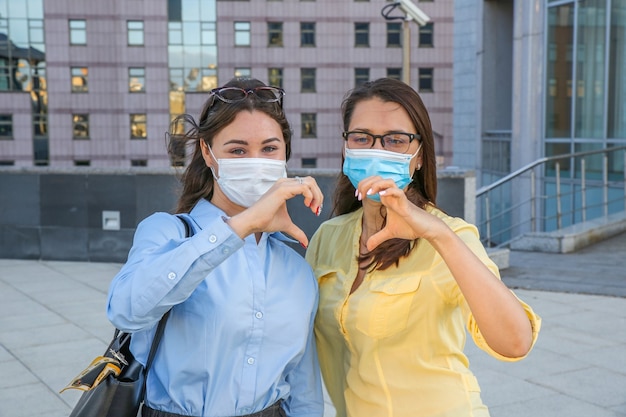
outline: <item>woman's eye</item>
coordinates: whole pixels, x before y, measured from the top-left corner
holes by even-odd
[[[229,153],[237,155],[241,155],[245,154],[245,150],[240,148],[237,148],[230,150]]]
[[[264,152],[269,152],[267,153],[274,152],[279,148],[275,146],[267,146],[264,148]]]

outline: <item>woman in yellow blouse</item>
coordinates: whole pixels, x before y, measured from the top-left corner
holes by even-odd
[[[463,352],[467,330],[478,346],[499,360],[515,361],[525,357],[535,343],[540,327],[540,318],[501,282],[498,270],[480,242],[476,227],[459,218],[450,217],[435,206],[437,183],[434,144],[429,116],[418,94],[409,86],[397,80],[381,79],[355,88],[344,100],[342,108],[345,140],[343,173],[338,180],[333,212],[337,216],[321,225],[307,249],[307,259],[313,267],[320,285],[320,300],[315,330],[324,380],[339,417],[484,417],[490,414],[481,400],[479,387]]]

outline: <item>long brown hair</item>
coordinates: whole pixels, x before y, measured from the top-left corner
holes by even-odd
[[[421,208],[436,204],[437,185],[436,168],[436,162],[432,129],[428,112],[417,92],[407,84],[398,80],[387,78],[383,78],[365,83],[348,92],[342,103],[342,114],[344,131],[348,130],[356,106],[362,101],[377,98],[385,102],[392,102],[401,105],[407,112],[417,132],[421,137],[422,167],[413,173],[412,180],[405,193],[410,201]],[[400,258],[409,254],[418,239],[411,241],[403,239],[391,239],[382,243],[372,251],[358,255],[359,265],[366,264],[365,269],[376,269],[383,270],[398,264]],[[362,207],[362,202],[355,197],[355,188],[346,175],[342,171],[339,175],[334,196],[332,215],[339,215],[352,212]]]
[[[194,148],[191,160],[181,177],[182,191],[177,204],[176,213],[188,213],[198,201],[203,198],[209,200],[213,197],[214,179],[211,169],[207,166],[203,157],[200,142],[204,141],[207,145],[211,146],[214,138],[221,130],[233,122],[238,113],[245,111],[261,111],[275,120],[281,127],[286,147],[286,160],[290,158],[292,131],[282,106],[281,102],[266,102],[259,100],[255,94],[248,94],[244,100],[231,103],[225,103],[211,94],[204,105],[197,123],[190,114],[184,114],[175,118],[170,127],[170,141],[169,148],[171,154],[176,149],[185,149],[189,144]],[[247,90],[266,86],[262,81],[250,78],[234,78],[222,87],[236,87]]]

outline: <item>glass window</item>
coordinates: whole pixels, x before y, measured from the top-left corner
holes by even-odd
[[[12,115],[8,114],[0,114],[0,140],[8,140],[13,139],[13,128]]]
[[[433,68],[419,68],[419,92],[434,92],[433,79],[433,72],[434,72]]]
[[[313,47],[315,46],[315,42],[316,26],[314,22],[301,22],[300,24],[301,46],[306,47],[308,46]]]
[[[313,138],[317,137],[316,117],[316,113],[301,113],[301,138]]]
[[[144,159],[131,159],[131,166],[134,167],[147,167],[148,163],[148,161]]]
[[[268,71],[268,79],[269,85],[283,88],[283,69],[281,68],[269,68]]]
[[[369,23],[355,23],[355,47],[369,47]]]
[[[89,114],[72,114],[72,135],[74,139],[89,139]]]
[[[235,77],[251,77],[251,68],[235,68]]]
[[[301,167],[304,168],[317,168],[317,158],[302,158],[301,161]]]
[[[251,46],[251,26],[250,22],[234,22],[234,34],[235,46]]]
[[[167,7],[168,15],[168,22],[180,22],[182,19],[182,0],[168,0],[168,9]]]
[[[301,92],[316,92],[316,68],[301,68],[300,73],[301,71]]]
[[[49,142],[48,138],[39,138],[35,137],[33,140],[33,150],[34,164],[37,166],[45,166],[49,165]]]
[[[273,47],[279,47],[283,46],[283,24],[278,22],[268,22],[267,26],[268,34],[268,46]]]
[[[146,118],[146,114],[130,114],[130,133],[131,139],[147,139]]]
[[[359,86],[370,80],[370,69],[368,68],[355,68],[354,71],[355,83],[355,87]]]
[[[394,67],[392,68],[387,68],[386,74],[388,78],[392,78],[394,79],[401,80],[402,78],[402,68]]]
[[[590,138],[598,139],[604,137],[605,101],[605,70],[606,50],[605,46],[606,32],[606,5],[605,0],[591,0],[579,3],[578,18],[578,25],[576,68],[577,88],[575,102],[575,137]]]
[[[145,92],[145,68],[141,67],[131,67],[128,69],[129,79],[128,77],[129,87],[129,92],[134,93],[141,93]]]
[[[78,167],[83,166],[87,166],[87,167],[91,165],[90,162],[90,160],[74,160],[74,166]]]
[[[419,47],[434,47],[434,23],[430,22],[424,25],[419,27],[419,34],[418,39],[419,43]]]
[[[83,93],[88,92],[88,67],[71,67],[71,89],[72,93]]]
[[[129,46],[144,46],[144,22],[142,21],[129,20],[127,23],[127,38]]]
[[[548,49],[551,53],[551,59],[547,60],[546,73],[546,89],[549,93],[546,97],[545,133],[547,138],[564,137],[571,137],[572,85],[573,68],[571,64],[571,54],[573,42],[574,20],[574,6],[570,4],[549,8],[548,13],[547,41]]]
[[[401,44],[402,34],[402,23],[387,23],[387,47],[401,47],[402,43]]]
[[[626,138],[626,34],[623,28],[626,28],[626,3],[614,1],[611,4],[611,26],[609,66],[608,110],[608,136],[611,138]]]
[[[183,41],[182,28],[182,23],[178,22],[168,22],[168,45],[182,45]]]
[[[214,22],[201,22],[201,45],[216,45],[217,43],[216,30],[216,26]]]
[[[71,19],[73,20],[69,20],[70,42],[71,45],[86,45],[87,41],[86,26],[86,20],[80,19],[82,20],[77,20]]]

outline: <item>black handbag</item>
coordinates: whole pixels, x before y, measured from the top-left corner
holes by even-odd
[[[169,310],[160,321],[155,334],[145,368],[140,362],[136,360],[130,351],[131,334],[116,329],[113,339],[103,356],[91,363],[97,365],[89,372],[84,372],[82,378],[75,379],[74,385],[93,386],[91,381],[98,381],[96,386],[85,391],[82,395],[72,411],[69,417],[136,417],[143,399],[147,372],[150,368],[160,341],[169,314]],[[115,369],[115,364],[119,364],[119,375],[114,371],[108,371],[107,367]]]
[[[160,320],[154,336],[145,367],[135,359],[130,350],[131,334],[116,329],[112,340],[104,354],[98,357],[64,389],[73,388],[80,389],[84,391],[69,417],[137,417],[145,393],[146,377],[154,358],[170,312],[169,310]],[[191,225],[181,216],[177,216],[184,222],[187,238],[191,235]]]

